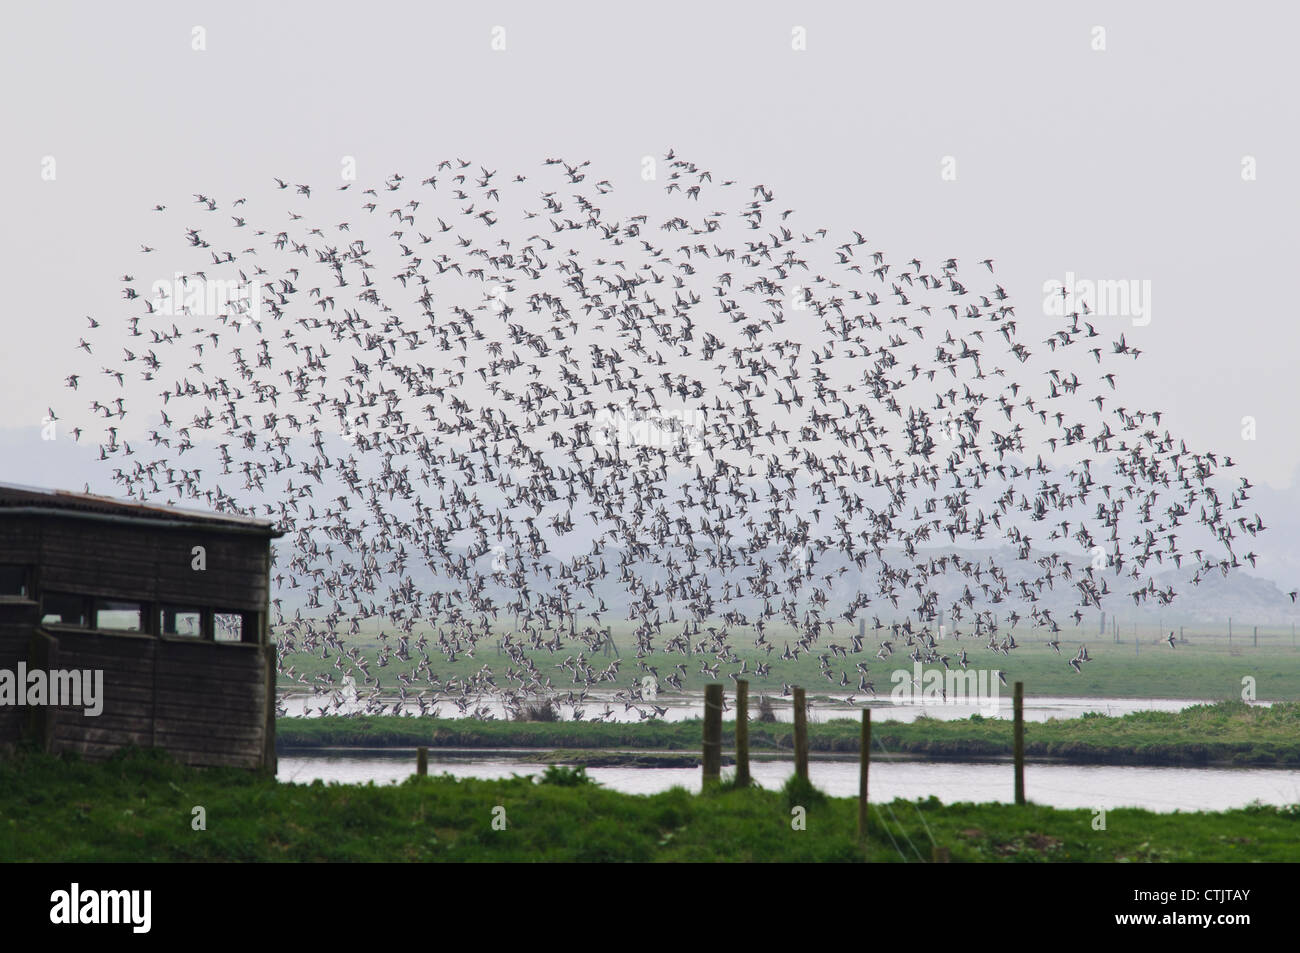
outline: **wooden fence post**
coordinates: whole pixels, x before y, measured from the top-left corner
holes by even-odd
[[[806,700],[804,688],[794,686],[793,690],[794,708],[794,735],[796,775],[803,781],[808,781],[808,742],[806,712]]]
[[[424,746],[417,746],[417,776],[426,776],[428,772],[428,748]]]
[[[860,766],[858,812],[858,833],[859,839],[865,841],[867,834],[868,806],[868,782],[871,735],[871,712],[869,708],[863,708],[863,714],[860,743]]]
[[[736,756],[736,772],[735,781],[736,787],[748,787],[751,780],[749,758],[748,727],[748,680],[738,679],[736,685],[736,720],[735,734]]]
[[[1014,749],[1015,771],[1015,796],[1016,804],[1021,806],[1025,805],[1024,774],[1024,731],[1023,708],[1023,682],[1017,681],[1014,686]]]
[[[702,782],[705,787],[719,782],[721,765],[721,729],[723,698],[723,686],[719,683],[710,683],[705,687],[705,706],[703,728],[703,752],[702,756],[703,776]]]

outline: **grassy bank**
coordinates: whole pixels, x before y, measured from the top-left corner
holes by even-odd
[[[1140,712],[1117,717],[1098,715],[1025,724],[1026,753],[1031,756],[1057,758],[1079,763],[1144,764],[1160,765],[1221,763],[1278,766],[1300,765],[1300,703],[1279,703],[1265,709],[1227,700],[1213,705],[1197,705],[1179,712]],[[581,722],[515,722],[396,717],[328,717],[281,719],[277,722],[277,741],[282,748],[337,746],[397,747],[412,746],[483,748],[651,749],[692,750],[699,747],[703,729],[699,721],[616,724]],[[1012,722],[976,716],[951,722],[923,717],[910,723],[881,720],[873,723],[873,747],[879,751],[941,758],[974,758],[1008,756],[1012,753]],[[860,726],[854,719],[840,719],[810,725],[810,749],[824,752],[857,752]],[[749,732],[753,751],[792,749],[791,724],[752,722]],[[734,743],[734,722],[724,723],[724,746]]]
[[[1158,814],[1128,808],[1107,812],[1105,831],[1094,830],[1092,811],[902,800],[873,807],[866,850],[855,842],[856,801],[803,796],[796,803],[806,809],[806,830],[793,830],[791,800],[783,792],[718,790],[698,796],[679,789],[652,796],[623,795],[583,781],[582,773],[551,767],[544,777],[486,781],[431,777],[388,786],[293,785],[235,770],[200,770],[177,765],[158,752],[134,752],[94,765],[27,752],[0,764],[0,861],[859,861],[929,861],[933,844],[948,848],[954,861],[1290,861],[1300,859],[1300,810],[1257,807],[1220,813]],[[191,829],[196,805],[206,811],[206,830]],[[493,817],[504,817],[505,829],[493,829]]]

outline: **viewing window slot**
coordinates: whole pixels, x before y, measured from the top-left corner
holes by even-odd
[[[0,565],[0,597],[10,597],[29,598],[31,590],[30,585],[30,568],[23,565]]]
[[[160,619],[159,632],[163,635],[202,638],[203,632],[203,610],[199,608],[174,606],[163,606],[160,611]]]
[[[244,614],[237,612],[227,612],[217,611],[214,616],[214,640],[218,642],[239,642],[244,641],[246,628]]]
[[[68,593],[45,592],[42,599],[41,623],[71,626],[83,628],[87,627],[89,598],[81,595]]]
[[[95,604],[95,615],[94,628],[106,630],[140,632],[144,630],[144,613],[143,606],[140,602],[106,599],[96,599]]]

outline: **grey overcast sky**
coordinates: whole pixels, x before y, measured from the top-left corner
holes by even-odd
[[[617,184],[637,182],[642,157],[673,149],[728,178],[765,183],[810,226],[860,230],[894,257],[992,259],[1023,320],[1042,314],[1046,284],[1067,278],[1134,282],[1150,291],[1145,317],[1107,316],[1145,355],[1124,383],[1133,405],[1165,410],[1164,424],[1196,447],[1229,453],[1268,494],[1278,519],[1295,521],[1300,442],[1295,393],[1300,339],[1294,290],[1300,85],[1293,47],[1300,16],[1293,4],[1101,3],[509,3],[223,3],[25,4],[10,10],[0,44],[3,108],[1,264],[6,292],[0,362],[0,479],[82,485],[76,454],[41,447],[38,429],[48,406],[72,418],[80,405],[62,381],[84,320],[116,302],[122,273],[136,267],[154,202],[180,205],[204,190],[227,196],[263,190],[272,175],[303,182],[337,183],[343,156],[355,156],[359,179],[373,182],[396,170],[414,176],[449,154],[512,171],[533,167],[549,154],[586,159]],[[495,27],[504,28],[505,50],[491,48]],[[1255,440],[1242,438],[1245,417],[1254,418]]]

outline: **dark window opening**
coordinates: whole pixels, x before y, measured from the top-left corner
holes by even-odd
[[[30,576],[29,567],[20,565],[0,565],[0,597],[4,596],[26,598],[30,597]]]
[[[95,629],[135,632],[143,632],[145,615],[143,605],[139,602],[104,599],[98,599],[95,603]]]
[[[198,608],[171,606],[163,606],[160,611],[160,621],[159,632],[163,635],[202,638],[203,632],[203,610]]]
[[[47,592],[42,598],[41,624],[56,624],[86,628],[88,623],[87,597],[75,594]]]

